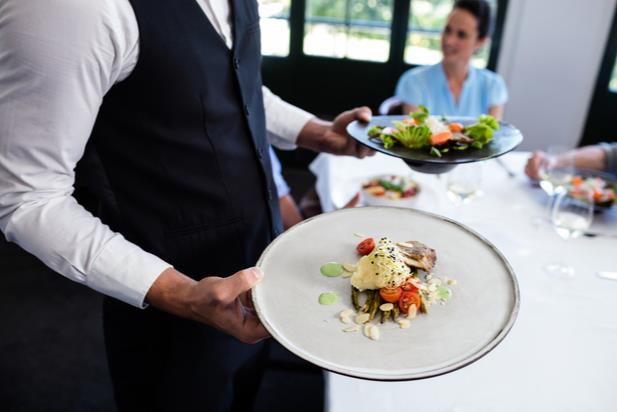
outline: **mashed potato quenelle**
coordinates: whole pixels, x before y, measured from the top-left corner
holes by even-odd
[[[360,291],[380,289],[385,287],[392,288],[400,286],[411,274],[410,268],[405,264],[403,255],[390,239],[386,237],[382,237],[373,251],[368,255],[362,257],[357,264],[357,269],[351,278],[351,284]]]

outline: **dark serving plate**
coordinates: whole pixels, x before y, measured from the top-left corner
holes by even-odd
[[[374,126],[394,126],[393,121],[401,121],[408,116],[374,116],[370,123],[362,123],[358,121],[351,122],[347,127],[347,132],[355,139],[361,143],[377,151],[402,159],[413,169],[422,173],[434,174],[445,173],[459,164],[476,162],[498,157],[515,149],[523,141],[523,136],[520,131],[510,124],[500,121],[500,129],[496,131],[491,142],[480,149],[470,148],[463,151],[451,151],[443,154],[441,158],[430,155],[428,149],[410,149],[397,145],[389,149],[384,148],[379,138],[370,138],[367,131]],[[459,122],[466,125],[475,123],[478,118],[470,117],[460,117],[452,116],[446,118],[451,122]]]

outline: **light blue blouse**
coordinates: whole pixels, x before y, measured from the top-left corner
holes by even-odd
[[[402,75],[397,85],[395,95],[399,99],[408,104],[416,106],[422,104],[426,106],[432,115],[471,116],[475,117],[481,114],[487,114],[490,107],[505,104],[508,99],[508,92],[503,78],[496,73],[485,69],[480,69],[470,66],[468,76],[464,83],[458,104],[456,104],[448,86],[447,80],[441,63],[433,65],[417,67],[409,70]]]

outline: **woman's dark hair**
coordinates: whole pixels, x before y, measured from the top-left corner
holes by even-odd
[[[478,23],[478,31],[480,39],[487,37],[491,30],[491,9],[489,3],[484,0],[457,0],[452,9],[461,9],[469,12],[475,17]]]

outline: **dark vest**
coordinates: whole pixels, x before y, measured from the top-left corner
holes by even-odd
[[[139,60],[133,72],[127,79],[113,86],[104,98],[91,138],[89,149],[97,152],[112,195],[105,196],[101,219],[135,244],[171,263],[179,270],[195,278],[211,275],[225,276],[255,264],[261,252],[281,230],[277,193],[272,177],[266,132],[262,92],[259,17],[255,0],[232,0],[234,47],[229,50],[195,0],[130,0],[139,26]]]

